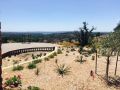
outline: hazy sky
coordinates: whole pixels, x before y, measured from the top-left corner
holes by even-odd
[[[87,21],[88,22],[90,27],[94,25],[97,29],[96,31],[112,31],[113,29],[117,24],[120,20],[120,0],[0,0],[0,20],[2,23],[2,31],[15,31],[19,32],[24,31],[72,31],[76,30],[81,26],[83,21]]]

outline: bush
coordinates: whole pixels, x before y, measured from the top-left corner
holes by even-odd
[[[12,78],[7,78],[7,80],[5,82],[5,87],[9,86],[9,87],[13,88],[16,87],[21,86],[22,82],[21,84],[21,78],[19,74],[18,76],[10,77]]]
[[[55,56],[57,56],[57,53],[55,52],[52,54]]]
[[[15,66],[14,66],[12,70],[15,71],[16,71],[19,70],[17,71],[23,70],[24,67],[19,65]]]
[[[49,61],[49,58],[45,57],[47,58],[44,58],[45,61]]]
[[[34,60],[33,63],[36,64],[41,63],[43,61],[40,59],[36,59],[38,60]]]
[[[59,49],[58,48],[57,54],[62,54],[62,51]]]
[[[48,57],[50,58],[54,58],[54,55],[52,54]]]
[[[30,86],[29,85],[28,90],[42,90],[38,87],[34,86]]]
[[[36,64],[34,63],[29,63],[28,68],[28,69],[32,69],[36,68]]]

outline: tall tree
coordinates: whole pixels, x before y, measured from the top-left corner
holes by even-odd
[[[114,43],[115,48],[116,46],[117,56],[115,69],[115,71],[114,75],[116,75],[117,71],[118,61],[120,50],[120,25],[119,23],[115,29],[114,30],[114,34],[113,32],[115,42]]]
[[[83,22],[83,27],[79,28],[79,31],[75,31],[75,35],[76,35],[78,41],[83,48],[84,46],[89,44],[91,42],[92,36],[92,31],[96,29],[93,27],[90,29],[88,28],[88,24],[85,22]]]
[[[2,51],[1,46],[2,42],[1,31],[1,21],[0,24],[0,90],[3,90],[2,85]]]
[[[115,52],[116,47],[114,46],[116,41],[114,38],[114,36],[112,32],[111,34],[110,34],[102,41],[101,46],[102,44],[102,50],[103,48],[106,52],[105,55],[107,58],[106,62],[107,60],[106,67],[106,72],[105,76],[107,81],[108,81],[109,73],[110,57],[112,54],[114,50]]]

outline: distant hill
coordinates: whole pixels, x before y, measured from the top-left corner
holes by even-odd
[[[74,35],[74,31],[63,31],[59,32],[55,31],[57,32],[2,32],[2,39],[3,43],[6,43],[10,41],[17,42],[53,42],[66,41],[70,41],[71,43],[72,40],[76,40],[76,36]],[[98,35],[96,36],[105,35],[109,33],[110,32],[93,32],[93,35],[95,36]]]

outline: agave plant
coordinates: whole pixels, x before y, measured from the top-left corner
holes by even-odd
[[[56,71],[58,74],[59,76],[60,74],[63,78],[64,75],[68,75],[70,71],[70,67],[69,67],[64,64],[60,64],[62,65],[58,65]]]

